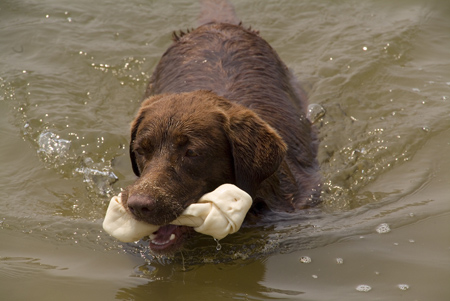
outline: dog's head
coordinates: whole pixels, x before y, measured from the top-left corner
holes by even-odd
[[[250,110],[207,91],[198,91],[186,93],[157,95],[144,101],[132,125],[131,132],[130,154],[133,171],[140,178],[123,192],[123,201],[135,218],[153,224],[163,226],[151,238],[150,246],[153,251],[170,252],[180,246],[189,229],[185,227],[167,225],[179,216],[190,204],[194,203],[204,194],[213,190],[224,183],[231,183],[253,196],[260,183],[276,171],[284,158],[286,146],[276,131]]]

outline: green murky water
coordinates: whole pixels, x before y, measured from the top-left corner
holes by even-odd
[[[237,12],[245,24],[259,30],[303,83],[312,103],[324,107],[325,115],[316,122],[321,142],[319,155],[324,183],[323,205],[317,210],[303,212],[300,217],[278,217],[274,226],[249,228],[220,242],[222,247],[219,252],[213,239],[204,238],[173,259],[151,258],[144,244],[120,244],[102,231],[101,223],[109,198],[134,180],[127,153],[129,125],[138,107],[151,71],[170,42],[171,31],[193,27],[200,7],[195,1],[93,1],[77,0],[11,1],[0,2],[0,186],[0,294],[3,300],[266,300],[448,300],[450,271],[450,4],[446,1],[234,1]]]

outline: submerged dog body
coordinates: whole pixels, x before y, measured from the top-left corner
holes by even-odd
[[[123,192],[123,199],[136,219],[162,226],[153,236],[150,246],[153,251],[166,252],[175,250],[182,244],[184,235],[191,230],[185,227],[166,225],[180,215],[186,207],[195,202],[204,194],[225,183],[233,184],[250,194],[254,200],[251,212],[256,213],[268,209],[272,210],[291,211],[309,206],[318,193],[317,141],[306,114],[306,97],[295,81],[293,76],[269,44],[260,37],[257,32],[244,28],[237,22],[230,6],[225,5],[226,9],[220,11],[212,9],[220,14],[202,15],[204,24],[187,34],[174,35],[174,42],[163,55],[151,78],[145,97],[131,130],[130,155],[134,172],[140,178]]]

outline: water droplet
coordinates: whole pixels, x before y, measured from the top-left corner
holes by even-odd
[[[409,285],[405,284],[399,284],[398,287],[399,289],[405,291],[409,289]]]
[[[364,285],[364,284],[362,285],[358,285],[356,288],[357,291],[362,292],[369,292],[372,288],[368,285]]]
[[[222,247],[221,244],[220,244],[218,239],[214,238],[214,239],[216,242],[217,243],[216,248],[217,251],[220,251]]]
[[[300,259],[300,262],[303,263],[311,263],[311,261],[312,261],[310,257],[306,256],[302,256]]]
[[[389,225],[387,223],[383,223],[381,224],[376,228],[376,232],[380,234],[390,233],[389,232],[391,231]]]

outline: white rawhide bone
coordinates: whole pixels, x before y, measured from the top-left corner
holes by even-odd
[[[252,204],[252,199],[246,192],[231,184],[223,184],[212,192],[206,194],[199,199],[197,203],[192,204],[175,220],[169,224],[193,227],[195,231],[204,234],[209,235],[217,239],[221,239],[239,230],[246,215]],[[159,226],[149,224],[135,220],[127,210],[122,206],[121,199],[121,195],[112,198],[108,207],[103,226],[106,232],[123,242],[133,242],[153,233],[159,229]]]
[[[159,226],[149,224],[135,220],[131,215],[122,205],[121,198],[121,194],[118,196],[114,196],[110,201],[103,223],[103,227],[106,232],[112,236],[123,242],[130,242],[137,241],[145,236],[149,235],[158,230]]]
[[[217,239],[221,239],[230,234],[237,232],[240,228],[245,217],[252,204],[252,198],[246,192],[231,184],[223,184],[211,192],[204,195],[195,203],[188,206],[181,216],[171,223],[175,225],[182,225],[194,227],[194,231],[211,236]]]

